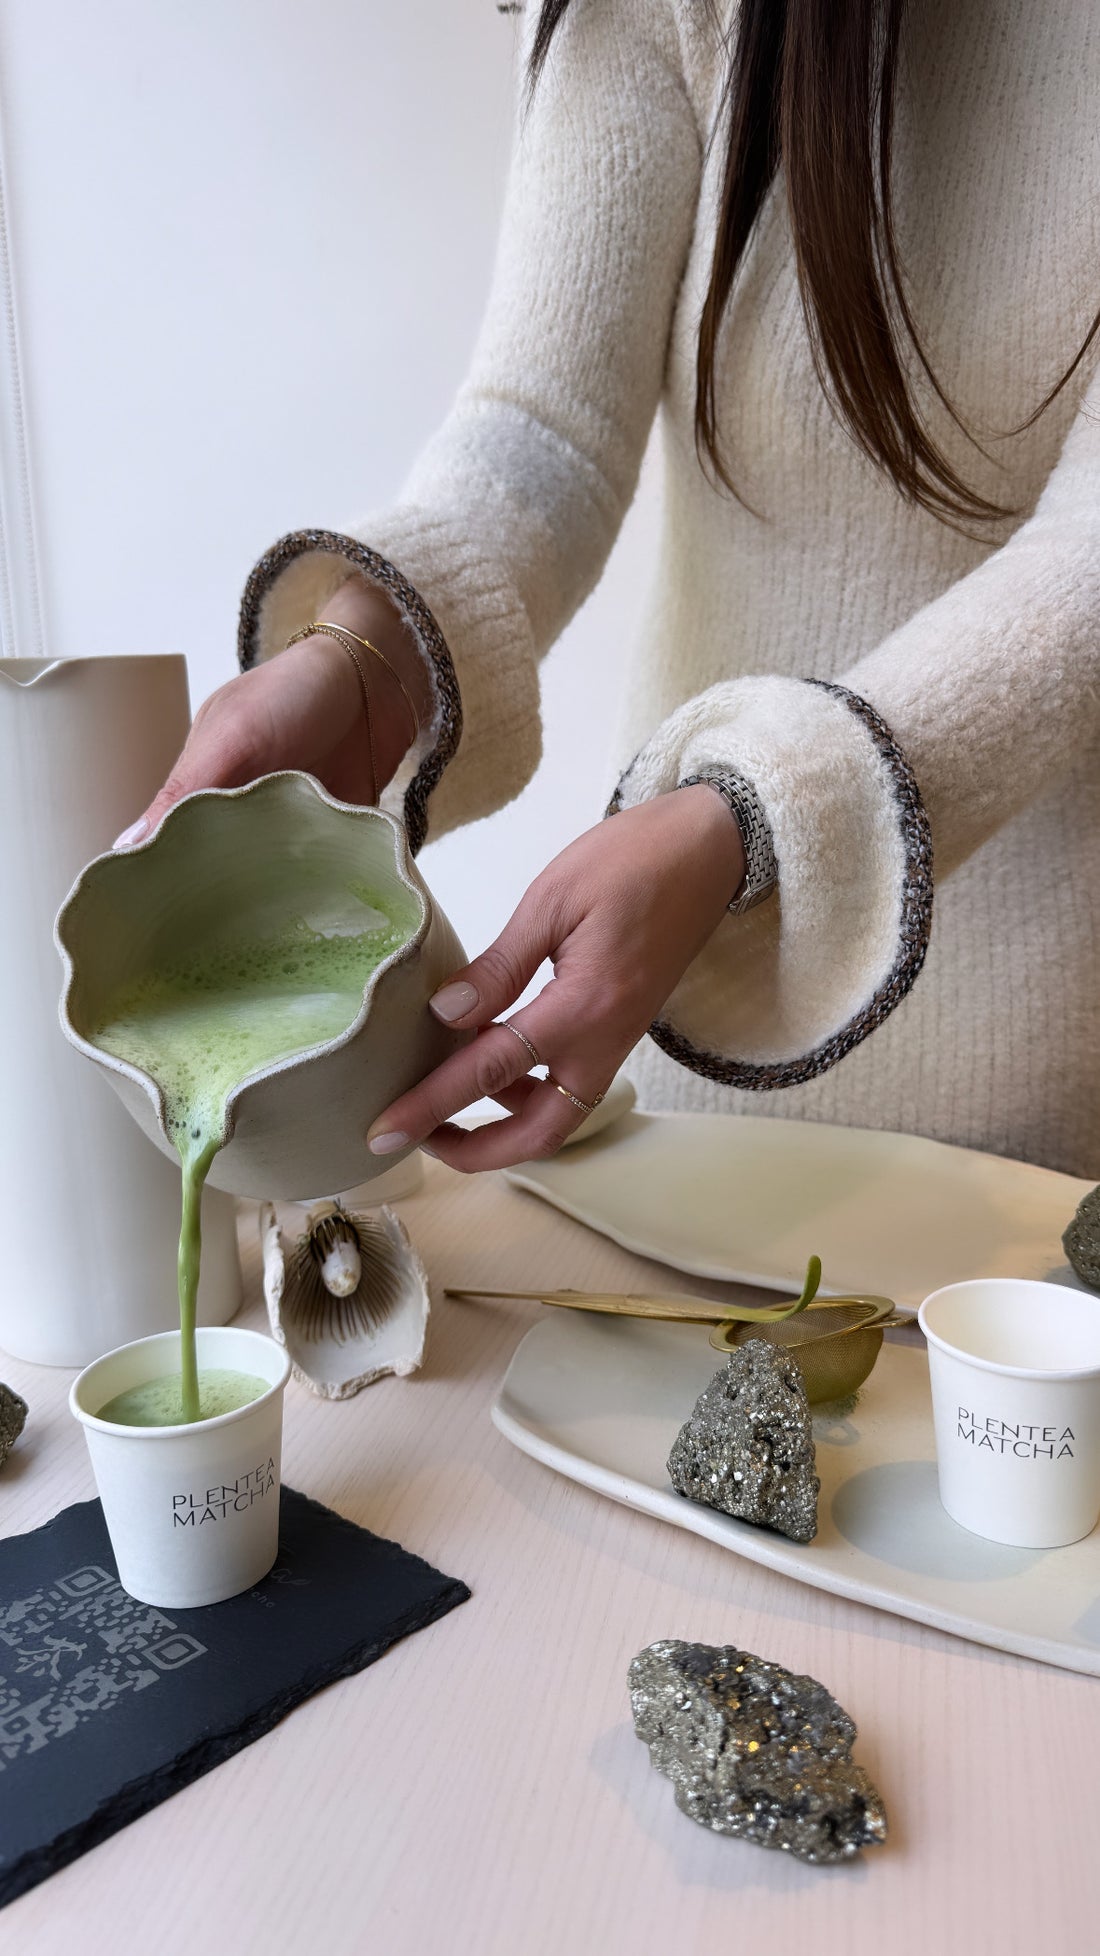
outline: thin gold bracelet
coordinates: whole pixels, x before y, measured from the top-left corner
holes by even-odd
[[[419,715],[408,689],[390,660],[378,647],[346,626],[323,620],[317,620],[296,632],[286,641],[287,647],[312,635],[327,633],[334,636],[342,635],[345,642],[349,639],[361,646],[382,663],[400,688],[408,709],[412,731],[411,741],[415,742],[420,732]]]
[[[408,689],[393,664],[383,652],[370,641],[342,625],[340,629],[377,658],[389,672],[401,691],[409,712],[412,734],[410,744],[418,738],[420,731],[420,720],[415,704]],[[321,630],[332,629],[325,621],[321,621]]]
[[[332,625],[321,626],[315,623],[298,631],[288,640],[284,649],[311,636],[318,635],[323,631],[333,637],[352,662],[357,674],[364,705],[371,773],[369,788],[369,800],[372,805],[378,802],[378,774],[374,743],[370,695],[366,674],[354,645],[350,641],[353,635],[344,633],[344,627]]]

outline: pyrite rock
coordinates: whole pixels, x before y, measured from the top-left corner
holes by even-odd
[[[661,1640],[642,1651],[630,1664],[629,1685],[636,1735],[648,1745],[652,1764],[674,1784],[676,1803],[685,1814],[714,1831],[785,1851],[808,1862],[829,1863],[850,1859],[864,1846],[884,1842],[888,1830],[885,1809],[877,1789],[851,1756],[856,1726],[821,1683],[734,1648]]]
[[[1100,1292],[1100,1186],[1084,1197],[1078,1207],[1074,1217],[1063,1234],[1062,1243],[1071,1266],[1085,1284]]]
[[[28,1411],[27,1403],[10,1388],[0,1382],[0,1467],[2,1467],[23,1429]]]
[[[704,1391],[675,1441],[667,1465],[673,1485],[681,1493],[740,1519],[771,1528],[799,1542],[810,1542],[817,1533],[817,1499],[820,1483],[816,1473],[811,1417],[800,1368],[781,1347],[753,1338],[738,1346]]]

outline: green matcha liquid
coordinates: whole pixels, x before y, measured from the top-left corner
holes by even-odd
[[[118,1394],[99,1409],[98,1418],[129,1426],[158,1427],[188,1423],[192,1416],[184,1412],[181,1373],[175,1373],[158,1377]],[[269,1389],[269,1381],[257,1375],[250,1375],[223,1369],[209,1369],[199,1375],[199,1420],[208,1420],[250,1404]]]
[[[152,972],[115,1000],[109,1017],[91,1036],[98,1047],[147,1073],[163,1092],[165,1125],[179,1153],[184,1174],[178,1268],[181,1334],[181,1389],[184,1420],[201,1418],[195,1339],[195,1312],[201,1249],[201,1195],[212,1161],[224,1141],[228,1097],[248,1077],[273,1063],[310,1050],[345,1032],[358,1014],[369,975],[408,935],[387,916],[385,921],[354,935],[325,936],[298,922],[261,941],[240,943]],[[361,899],[375,915],[382,906],[364,895]]]

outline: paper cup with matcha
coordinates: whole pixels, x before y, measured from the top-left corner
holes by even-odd
[[[137,1599],[162,1608],[183,1609],[220,1602],[249,1588],[269,1572],[277,1556],[283,1395],[290,1369],[286,1351],[265,1335],[238,1327],[208,1327],[196,1331],[201,1417],[187,1422],[182,1415],[179,1332],[163,1333],[125,1345],[93,1362],[80,1373],[70,1392],[70,1409],[83,1426],[122,1586]]]

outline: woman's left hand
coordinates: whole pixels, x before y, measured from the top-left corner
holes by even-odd
[[[376,1155],[417,1143],[463,1172],[502,1167],[553,1154],[586,1115],[551,1083],[525,1077],[535,1062],[523,1040],[493,1021],[513,1004],[546,958],[553,962],[554,977],[512,1020],[561,1086],[589,1105],[606,1089],[623,1060],[649,1027],[717,925],[744,875],[744,851],[736,822],[722,798],[706,785],[693,785],[616,814],[571,843],[531,885],[497,941],[436,993],[430,1006],[440,1020],[479,1035],[389,1108],[372,1124],[367,1143]],[[448,1124],[451,1116],[486,1095],[504,1105],[510,1117],[469,1132]]]

